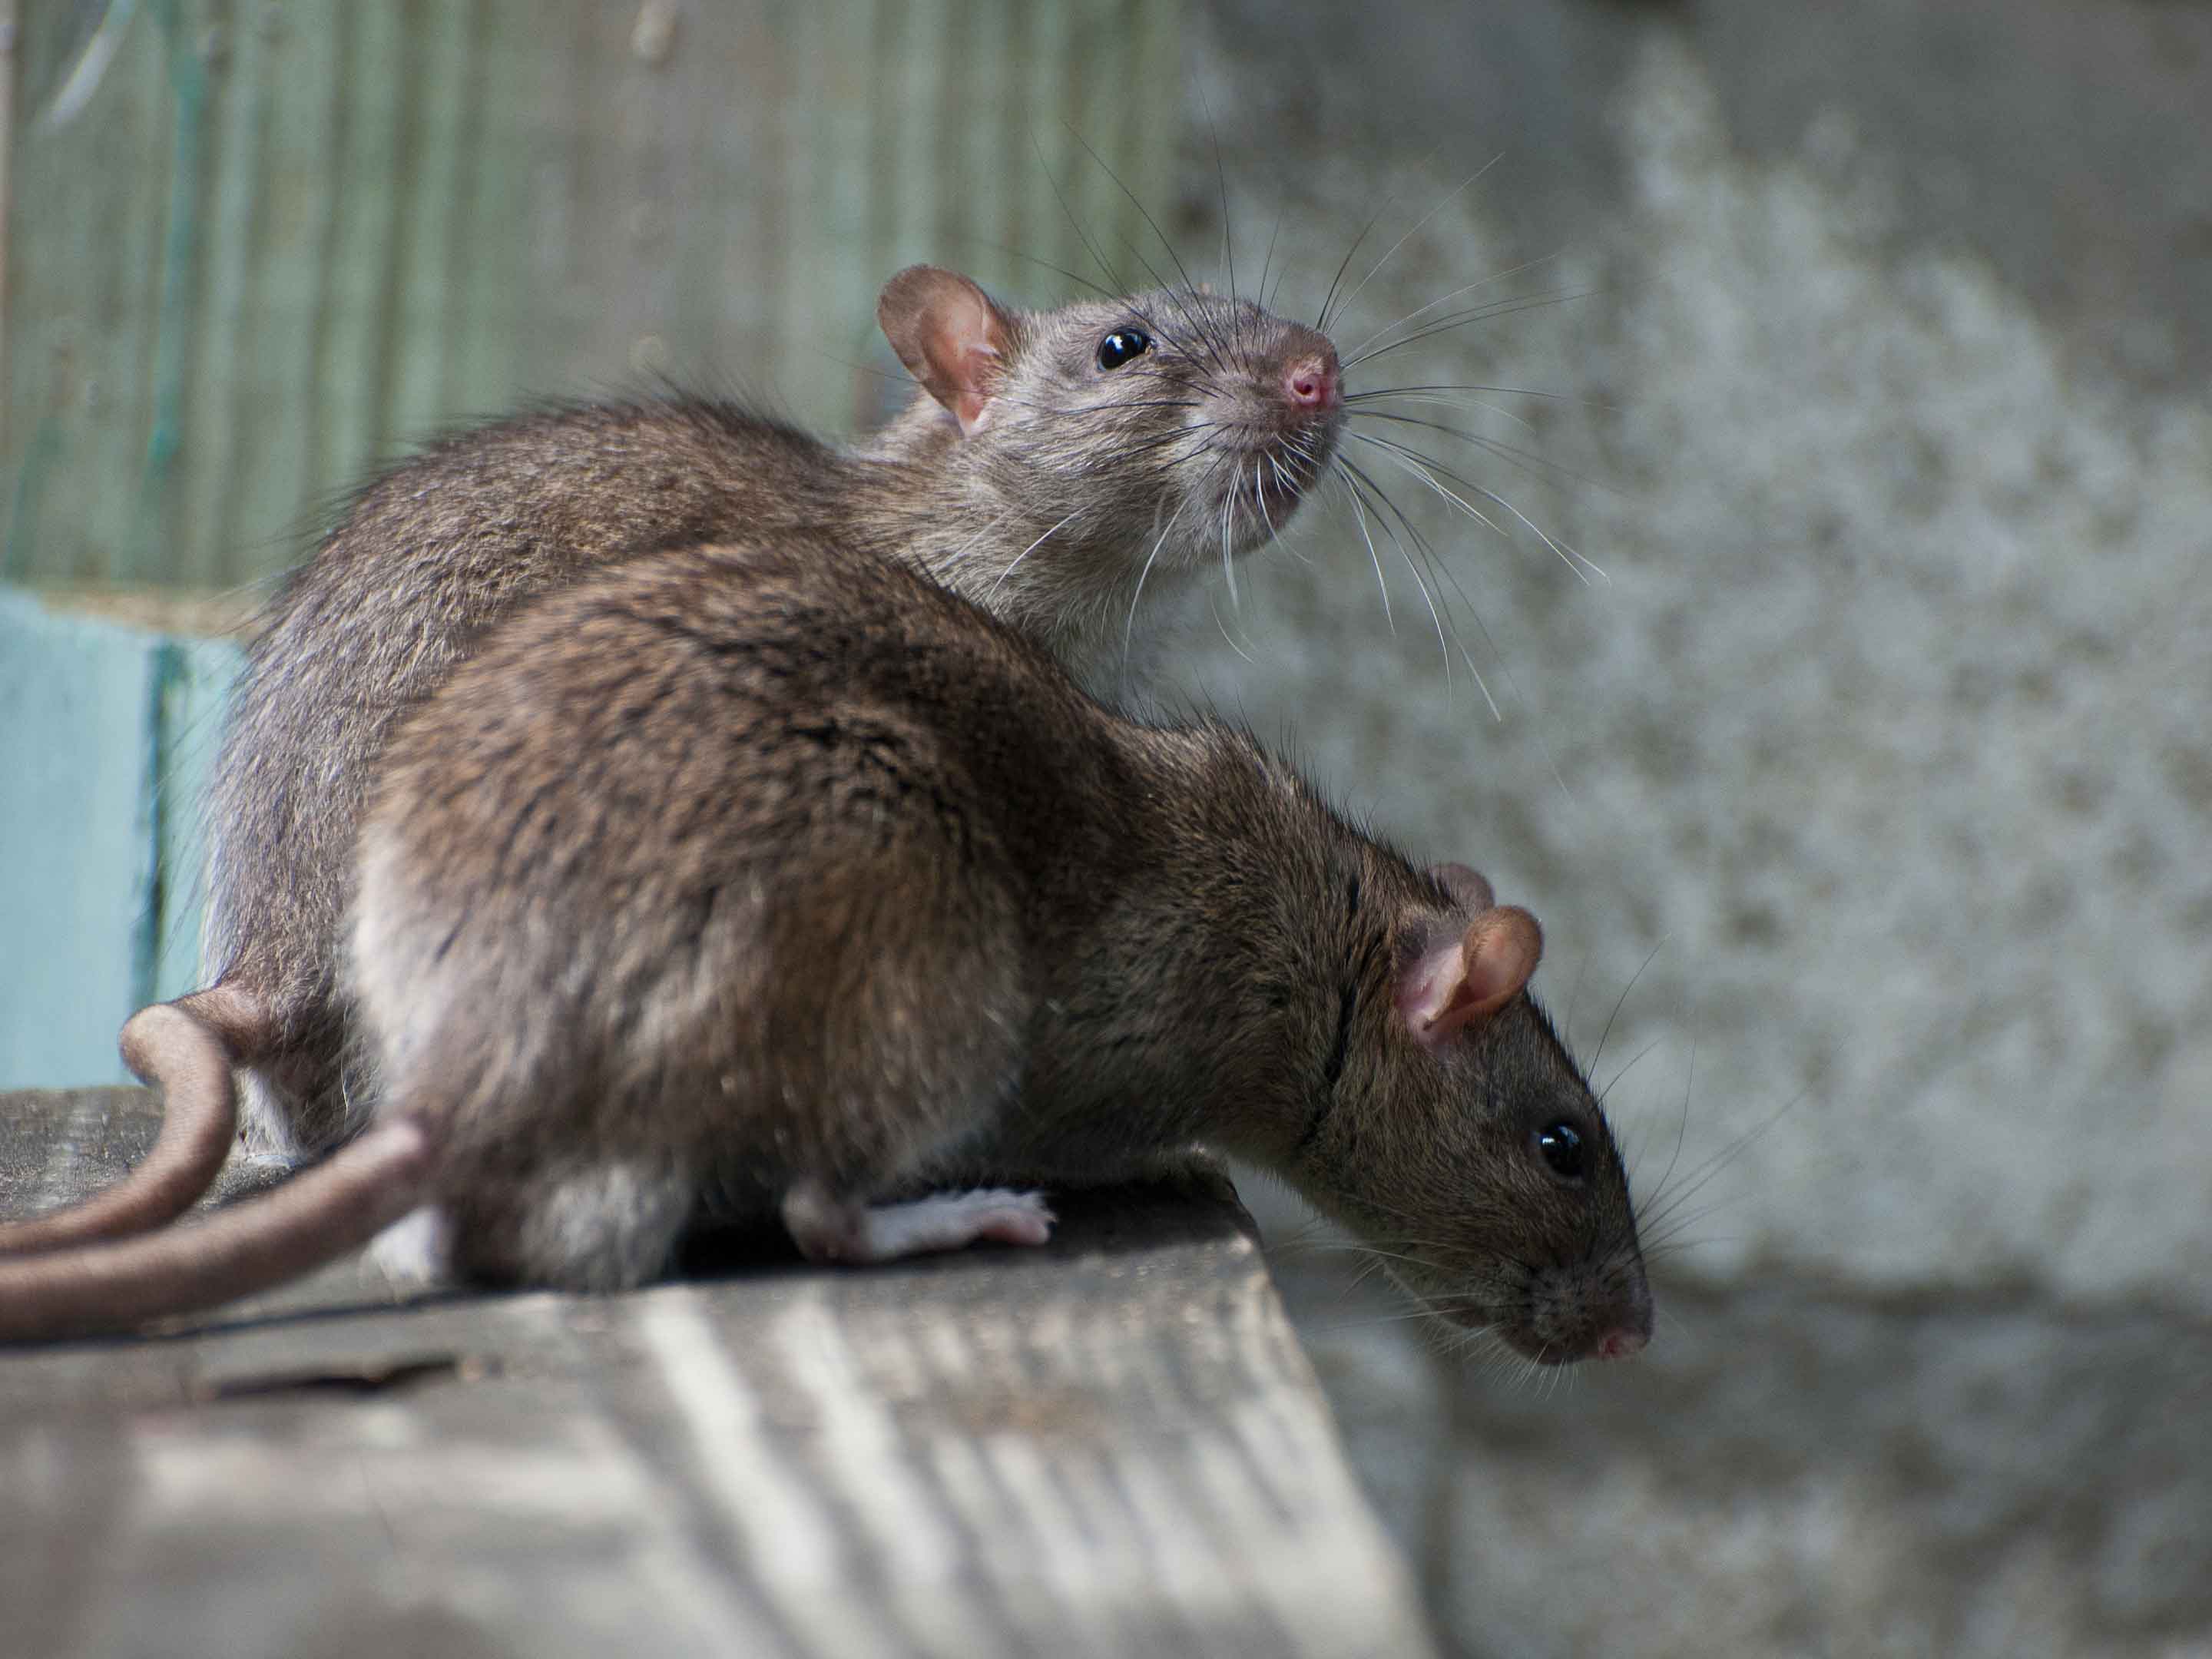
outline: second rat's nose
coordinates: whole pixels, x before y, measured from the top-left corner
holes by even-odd
[[[1302,409],[1316,411],[1338,407],[1341,404],[1340,379],[1338,361],[1334,349],[1325,347],[1320,351],[1298,357],[1287,365],[1282,384],[1289,402]]]
[[[1632,1276],[1622,1290],[1621,1303],[1611,1316],[1610,1328],[1602,1329],[1590,1350],[1595,1357],[1602,1360],[1631,1358],[1645,1349],[1653,1329],[1651,1297],[1639,1264],[1632,1270]]]
[[[1601,1359],[1626,1358],[1640,1352],[1647,1345],[1648,1334],[1643,1331],[1629,1328],[1620,1328],[1607,1333],[1596,1340],[1593,1351],[1595,1357]]]

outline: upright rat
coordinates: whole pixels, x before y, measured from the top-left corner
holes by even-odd
[[[0,1336],[40,1337],[209,1305],[306,1269],[413,1212],[449,1267],[470,1279],[615,1290],[653,1277],[702,1212],[778,1216],[813,1257],[866,1261],[984,1238],[1041,1243],[1051,1219],[1036,1194],[1000,1191],[886,1204],[955,1181],[1098,1182],[1207,1146],[1270,1168],[1378,1249],[1425,1310],[1548,1362],[1636,1352],[1651,1320],[1626,1178],[1601,1108],[1525,986],[1541,951],[1536,922],[1457,866],[1424,873],[1334,815],[1294,771],[1223,725],[1146,727],[1092,702],[1037,645],[928,581],[823,538],[789,536],[647,556],[536,603],[499,626],[390,741],[360,839],[349,986],[385,1085],[374,1127],[318,1168],[203,1223],[0,1266]]]
[[[240,678],[210,798],[209,988],[135,1015],[121,1036],[125,1061],[166,1095],[162,1139],[131,1178],[85,1206],[0,1231],[0,1250],[43,1249],[158,1225],[203,1193],[228,1150],[237,1124],[231,1067],[242,1068],[249,1142],[291,1161],[322,1152],[360,1127],[378,1092],[337,992],[338,926],[351,888],[350,852],[375,760],[398,715],[436,688],[484,629],[523,600],[647,550],[723,538],[806,532],[920,568],[1091,672],[1119,657],[1139,596],[1255,545],[1289,520],[1332,454],[1344,412],[1336,356],[1326,337],[1243,302],[1185,289],[1019,313],[953,272],[914,266],[890,279],[878,306],[883,331],[922,390],[866,449],[846,451],[732,405],[683,400],[562,409],[460,434],[374,480],[276,599]]]

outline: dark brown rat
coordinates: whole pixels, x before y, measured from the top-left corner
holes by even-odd
[[[817,538],[649,555],[535,604],[501,625],[392,738],[360,838],[349,987],[383,1085],[374,1127],[320,1166],[204,1223],[0,1266],[0,1334],[36,1338],[208,1305],[306,1269],[414,1212],[412,1235],[468,1280],[616,1290],[661,1273],[681,1232],[703,1215],[779,1216],[812,1256],[866,1261],[981,1237],[1040,1243],[1050,1217],[1024,1190],[896,1202],[955,1183],[1098,1182],[1205,1147],[1270,1169],[1380,1251],[1425,1310],[1551,1362],[1640,1349],[1651,1319],[1626,1176],[1599,1103],[1524,986],[1541,950],[1535,921],[1455,866],[1425,873],[1336,817],[1296,772],[1221,724],[1146,726],[1107,711],[1033,642],[927,580]]]
[[[964,276],[915,266],[886,284],[878,310],[885,335],[921,386],[910,406],[864,449],[844,450],[733,405],[681,399],[556,409],[449,437],[372,482],[274,600],[239,683],[210,796],[209,988],[133,1018],[122,1041],[131,1069],[165,1089],[163,1139],[132,1179],[88,1206],[0,1231],[0,1250],[48,1248],[158,1225],[203,1192],[229,1149],[236,1119],[228,1067],[211,1062],[198,1024],[242,1072],[249,1144],[291,1162],[323,1151],[359,1128],[378,1091],[351,1045],[337,970],[355,837],[374,765],[397,718],[440,684],[483,629],[524,600],[643,551],[716,539],[808,533],[917,567],[1047,645],[1079,673],[1099,678],[1122,658],[1139,599],[1249,550],[1287,521],[1331,456],[1344,410],[1335,353],[1324,336],[1243,302],[1188,289],[1080,301],[1037,313],[1000,307]]]

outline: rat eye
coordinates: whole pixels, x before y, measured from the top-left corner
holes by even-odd
[[[1140,329],[1127,328],[1115,331],[1105,336],[1099,344],[1097,359],[1100,369],[1109,371],[1117,368],[1147,350],[1152,343],[1151,337]]]
[[[1577,1181],[1585,1174],[1583,1137],[1568,1123],[1558,1121],[1535,1132],[1534,1139],[1537,1150],[1553,1172],[1564,1180]]]

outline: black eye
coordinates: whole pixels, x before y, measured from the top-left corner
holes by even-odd
[[[1565,1121],[1558,1121],[1536,1131],[1534,1138],[1537,1149],[1553,1172],[1565,1181],[1581,1180],[1584,1173],[1583,1139],[1576,1129]]]
[[[1117,368],[1147,350],[1152,343],[1151,337],[1140,329],[1128,328],[1114,331],[1105,336],[1099,344],[1097,360],[1100,369],[1109,371]]]

